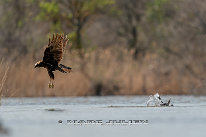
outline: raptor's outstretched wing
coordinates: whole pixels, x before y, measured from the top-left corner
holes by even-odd
[[[59,63],[62,59],[65,46],[66,46],[69,39],[62,34],[60,35],[56,34],[56,37],[53,33],[52,41],[49,37],[49,41],[48,46],[45,50],[44,53],[43,62],[47,63],[54,66],[58,65]]]

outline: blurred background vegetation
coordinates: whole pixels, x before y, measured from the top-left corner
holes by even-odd
[[[206,74],[205,70],[206,66],[206,1],[202,0],[98,0],[0,0],[0,58],[2,59],[0,69],[0,80],[3,78],[8,67],[4,67],[9,65],[8,76],[2,88],[2,95],[7,97],[14,96],[64,96],[115,95],[140,95],[151,94],[157,92],[164,94],[206,94]],[[73,67],[73,73],[66,75],[57,72],[54,90],[48,89],[47,85],[49,80],[46,70],[42,69],[37,70],[33,69],[35,62],[41,59],[49,38],[54,33],[63,33],[68,35],[70,39],[69,46],[67,47],[63,62],[67,65]]]

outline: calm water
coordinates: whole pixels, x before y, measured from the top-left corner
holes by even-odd
[[[0,134],[0,136],[19,137],[66,137],[70,136],[85,137],[106,137],[110,136],[115,137],[142,136],[168,137],[181,136],[194,137],[202,137],[206,135],[205,128],[206,130],[206,97],[180,96],[162,96],[162,100],[171,98],[174,105],[174,107],[146,107],[147,96],[136,96],[130,97],[126,96],[122,97],[118,96],[116,97],[99,97],[57,98],[11,98],[2,100],[2,106],[0,106],[0,120],[4,128],[7,129],[8,134]],[[123,122],[120,124],[105,124],[110,120],[124,120],[127,122],[130,120],[140,120],[147,121],[146,123],[142,122],[129,124]],[[68,122],[68,120],[72,121],[77,120],[78,122],[81,120],[87,121],[88,120],[99,120],[101,124],[86,124],[80,125]],[[62,123],[58,122],[62,121]]]

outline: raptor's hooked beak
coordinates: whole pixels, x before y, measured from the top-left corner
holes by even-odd
[[[38,64],[35,64],[34,68],[36,68]]]
[[[34,67],[35,68],[39,67],[40,66],[39,63],[36,63]]]
[[[39,61],[35,64],[34,68],[41,67],[42,66],[42,62],[40,61]]]

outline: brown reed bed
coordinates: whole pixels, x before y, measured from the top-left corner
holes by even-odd
[[[3,89],[5,82],[7,78],[7,74],[9,70],[9,65],[4,63],[4,61],[5,60],[1,59],[0,64],[0,77],[1,75],[0,80],[0,106],[1,104],[1,100],[4,95],[3,94]]]
[[[140,56],[137,60],[133,59],[132,52],[126,50],[113,48],[111,49],[100,49],[88,52],[84,54],[84,59],[79,58],[78,54],[74,51],[70,53],[66,53],[62,63],[73,68],[73,72],[69,74],[63,74],[59,72],[55,72],[55,89],[48,89],[49,78],[46,69],[34,69],[34,63],[43,56],[28,55],[15,62],[10,62],[10,68],[9,70],[5,67],[6,63],[2,62],[0,71],[0,78],[3,78],[6,73],[7,81],[3,80],[4,86],[2,85],[1,95],[2,94],[7,97],[34,97],[57,96],[79,96],[102,95],[143,95],[152,94],[158,91],[161,94],[205,94],[206,92],[201,90],[202,79],[205,75],[204,69],[201,65],[201,60],[194,61],[188,61],[192,64],[187,64],[188,60],[180,59],[173,57],[165,59],[157,54],[153,53],[147,53],[143,56]]]

